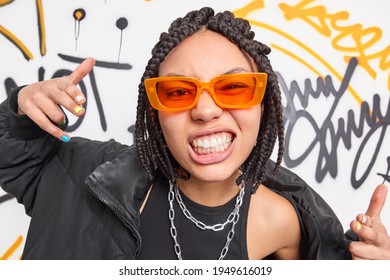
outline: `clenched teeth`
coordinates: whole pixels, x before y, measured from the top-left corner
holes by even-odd
[[[206,136],[195,139],[192,141],[192,145],[194,149],[195,152],[199,154],[208,154],[218,152],[222,152],[227,149],[230,145],[232,141],[232,135],[227,133],[219,133],[221,134],[217,134],[210,136]]]

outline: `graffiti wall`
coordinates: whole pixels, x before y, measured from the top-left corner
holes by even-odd
[[[94,1],[80,0],[75,1],[57,0],[0,0],[0,102],[4,100],[14,87],[46,79],[68,75],[85,57],[94,57],[97,62],[95,68],[80,84],[88,99],[85,116],[79,119],[70,116],[69,134],[102,140],[114,139],[132,145],[133,138],[138,84],[151,50],[160,33],[168,28],[171,21],[191,10],[209,5],[218,11],[229,10],[251,22],[257,39],[267,44],[273,49],[270,59],[280,79],[286,123],[286,144],[283,164],[304,178],[333,208],[346,229],[357,214],[366,210],[372,192],[378,183],[390,182],[390,132],[390,109],[389,105],[390,73],[390,22],[387,14],[390,9],[390,1],[304,0],[181,0],[98,0]],[[28,228],[29,219],[15,199],[0,190],[0,259],[17,259],[21,256]],[[381,216],[386,226],[390,229],[390,197]]]

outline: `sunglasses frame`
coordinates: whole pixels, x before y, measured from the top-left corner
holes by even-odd
[[[226,74],[215,77],[208,82],[203,82],[193,77],[171,76],[152,78],[145,79],[144,82],[145,89],[150,103],[154,109],[162,111],[174,112],[192,109],[197,103],[202,92],[206,89],[217,105],[222,108],[231,109],[244,109],[252,107],[261,103],[263,99],[265,92],[267,81],[267,73],[246,73]],[[245,104],[224,104],[219,101],[214,91],[214,87],[215,83],[222,79],[226,79],[230,77],[244,77],[247,76],[256,79],[256,88],[252,100]],[[172,108],[164,106],[160,101],[157,95],[156,86],[158,82],[168,81],[171,80],[179,80],[194,83],[197,87],[197,92],[193,102],[188,106],[177,108]]]

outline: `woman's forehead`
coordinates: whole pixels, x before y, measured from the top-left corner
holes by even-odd
[[[242,68],[247,70],[247,72],[252,72],[256,71],[256,67],[252,59],[237,46],[228,39],[219,33],[208,30],[202,30],[185,39],[175,48],[168,54],[164,61],[160,66],[159,72],[159,76],[165,76],[172,72],[180,75],[196,77],[201,80],[207,80],[211,77],[217,76],[223,74],[236,68]]]

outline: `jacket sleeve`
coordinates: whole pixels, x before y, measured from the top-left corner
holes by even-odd
[[[18,87],[0,106],[0,186],[8,193],[16,197],[17,201],[24,205],[26,213],[31,216],[40,186],[46,182],[43,178],[47,178],[48,173],[52,172],[57,173],[58,168],[63,168],[70,180],[77,180],[77,183],[82,184],[85,178],[99,165],[114,158],[120,153],[125,150],[126,146],[113,141],[103,142],[89,140],[84,138],[74,137],[70,142],[66,143],[59,140],[42,130],[32,121],[26,116],[17,114],[17,95],[20,89]],[[67,124],[60,128],[65,129]]]
[[[273,173],[274,163],[270,161],[267,167],[267,180],[264,184],[274,191],[285,197],[292,204],[296,211],[299,219],[302,234],[301,243],[301,257],[305,259],[325,259],[329,260],[342,259],[351,259],[351,255],[348,249],[351,237],[344,235],[343,227],[334,212],[321,196],[317,193],[298,176],[292,172],[284,168],[280,167],[275,175]]]
[[[0,186],[8,193],[16,197],[19,203],[23,203],[25,207],[26,213],[30,212],[33,206],[36,189],[39,179],[38,175],[42,168],[45,159],[51,152],[58,142],[42,130],[32,121],[26,115],[17,115],[17,97],[18,93],[21,88],[16,88],[5,101],[0,104]]]

